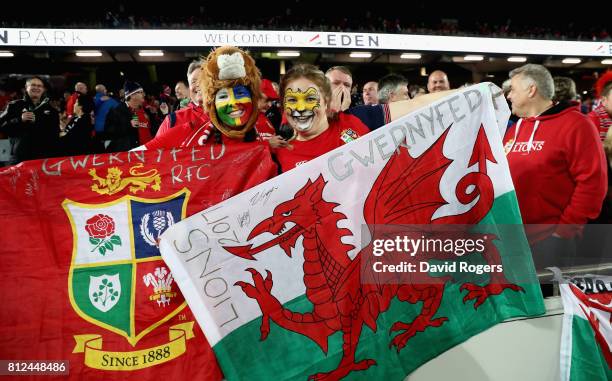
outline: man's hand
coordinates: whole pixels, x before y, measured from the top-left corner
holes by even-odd
[[[23,122],[35,122],[35,115],[33,112],[25,111],[27,112],[23,112],[21,117]]]
[[[139,128],[140,124],[139,120],[135,119],[132,119],[130,122],[132,127],[135,128]]]
[[[64,130],[68,124],[69,120],[69,119],[65,112],[62,112],[59,117],[59,126],[60,130]]]
[[[168,103],[162,102],[159,108],[163,115],[167,115],[169,111]]]
[[[351,102],[350,91],[349,89],[343,86],[339,86],[332,90],[332,95],[328,111],[336,112],[343,111],[347,110],[349,107]]]

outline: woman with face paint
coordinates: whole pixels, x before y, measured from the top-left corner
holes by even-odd
[[[285,172],[358,138],[370,131],[356,116],[340,112],[334,119],[328,119],[327,112],[331,97],[331,90],[330,85],[323,72],[313,65],[299,64],[290,69],[283,78],[281,84],[281,97],[283,101],[284,112],[288,122],[295,131],[294,138],[291,142],[291,147],[276,149],[275,153],[283,171]]]
[[[211,52],[203,64],[199,76],[199,90],[203,96],[203,108],[210,119],[202,124],[183,128],[174,127],[155,139],[155,148],[202,146],[208,144],[220,144],[224,145],[247,142],[267,144],[266,140],[275,135],[275,131],[264,115],[259,114],[256,106],[260,97],[261,75],[252,57],[240,49],[232,46],[222,46]]]
[[[200,76],[200,86],[204,94],[204,107],[210,117],[211,122],[207,128],[203,129],[199,139],[201,145],[210,138],[216,143],[231,144],[237,142],[263,142],[276,134],[264,116],[259,113],[257,107],[261,93],[260,89],[261,75],[252,57],[240,49],[232,46],[224,46],[217,49],[210,54],[202,68],[202,72]]]

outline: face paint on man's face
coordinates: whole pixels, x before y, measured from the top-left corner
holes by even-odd
[[[316,110],[320,108],[320,95],[317,89],[313,87],[310,87],[305,91],[298,89],[287,88],[284,98],[284,106],[287,115],[293,119],[296,128],[301,131],[308,131],[312,126],[316,116]]]
[[[253,107],[251,95],[249,89],[242,85],[238,85],[231,88],[223,88],[218,91],[215,96],[215,105],[219,119],[226,125],[232,127],[241,127],[247,123],[253,111]]]

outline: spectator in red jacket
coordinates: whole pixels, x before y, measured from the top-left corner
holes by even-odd
[[[609,71],[600,77],[595,86],[596,92],[596,96],[600,97],[600,105],[590,112],[589,116],[598,129],[601,141],[605,140],[608,131],[612,125],[612,71]]]
[[[510,169],[524,224],[539,224],[526,227],[529,240],[533,245],[534,259],[537,269],[551,264],[561,266],[572,264],[567,262],[575,253],[575,237],[580,234],[587,221],[598,216],[607,187],[606,163],[603,150],[596,129],[590,120],[579,112],[577,105],[561,102],[555,105],[552,100],[554,93],[553,77],[543,65],[527,64],[510,72],[511,86],[508,98],[512,103],[512,112],[520,118],[518,122],[507,130],[504,142]]]
[[[74,106],[77,100],[80,95],[86,95],[88,91],[87,85],[82,82],[77,82],[74,87],[75,91],[70,96],[67,101],[66,106],[66,115],[68,119],[72,118],[74,111]]]
[[[187,70],[187,75],[189,86],[189,103],[178,111],[172,112],[164,119],[159,129],[155,138],[146,144],[146,149],[167,148],[178,147],[182,145],[186,136],[190,136],[195,131],[196,131],[209,122],[210,119],[204,110],[202,104],[202,92],[199,88],[199,80],[202,62],[201,60],[197,60],[190,63]],[[173,137],[171,140],[169,136]]]

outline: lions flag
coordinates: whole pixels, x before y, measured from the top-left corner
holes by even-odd
[[[27,162],[0,171],[0,211],[2,224],[1,273],[6,286],[0,297],[0,358],[4,360],[60,360],[69,362],[68,374],[71,379],[130,379],[134,380],[180,378],[219,380],[222,376],[210,346],[202,332],[176,283],[174,275],[160,256],[159,243],[162,233],[185,218],[266,180],[277,173],[267,147],[239,144],[229,147],[217,144],[204,148],[145,151],[57,158]],[[227,297],[219,293],[218,304],[225,305]]]

